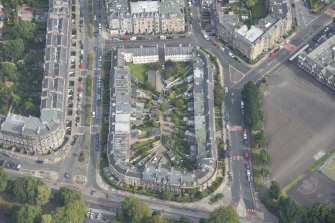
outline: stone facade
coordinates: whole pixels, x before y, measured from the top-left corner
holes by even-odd
[[[269,51],[287,35],[292,28],[292,17],[289,5],[286,1],[276,1],[270,0],[269,5],[269,15],[266,17],[260,20],[258,24],[249,28],[238,20],[238,16],[223,14],[222,8],[220,4],[214,4],[210,5],[212,26],[216,27],[217,36],[225,42],[229,44],[234,48],[241,52],[244,56],[250,60],[254,60],[263,53]]]
[[[182,12],[183,8],[182,3],[176,0],[162,1],[147,1],[129,2],[126,0],[106,0],[108,27],[112,35],[136,34],[146,34],[173,33],[184,32],[185,26],[184,16]]]

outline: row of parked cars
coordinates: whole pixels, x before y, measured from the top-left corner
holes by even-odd
[[[8,161],[5,165],[6,168],[9,169],[14,169],[19,170],[21,169],[21,165],[20,163],[16,163],[12,161]],[[3,166],[5,162],[4,160],[0,160],[0,166]]]
[[[95,213],[91,211],[93,210],[89,210],[86,215],[87,218],[92,220],[94,219],[99,221],[102,220],[106,220],[104,221],[108,220],[108,216],[106,215],[103,216],[101,213]]]

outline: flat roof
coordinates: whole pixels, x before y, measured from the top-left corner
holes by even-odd
[[[246,39],[250,42],[252,43],[256,41],[264,32],[263,30],[257,27],[253,26],[252,25],[250,29],[247,29],[249,28],[245,25],[239,29],[238,28],[237,33],[244,37]]]
[[[158,1],[140,1],[136,2],[130,2],[130,7],[131,13],[141,13],[154,12],[158,12],[159,10],[159,5]]]

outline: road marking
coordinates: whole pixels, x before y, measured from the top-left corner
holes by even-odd
[[[314,155],[313,154],[313,159],[317,161],[318,160],[326,154],[324,150],[322,150],[320,151]]]
[[[243,157],[241,156],[232,156],[232,160],[235,160],[233,161],[238,160],[236,161],[240,160],[243,160]]]

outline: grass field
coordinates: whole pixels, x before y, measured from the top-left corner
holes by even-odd
[[[266,1],[264,0],[257,0],[257,2],[251,9],[251,23],[252,25],[257,24],[259,20],[267,16],[266,7]]]
[[[144,84],[147,78],[146,72],[148,71],[148,65],[146,64],[138,64],[128,63],[126,64],[130,69],[132,77],[133,76],[137,79],[139,83]]]
[[[326,165],[321,169],[321,172],[327,176],[335,182],[335,158],[334,160]]]

